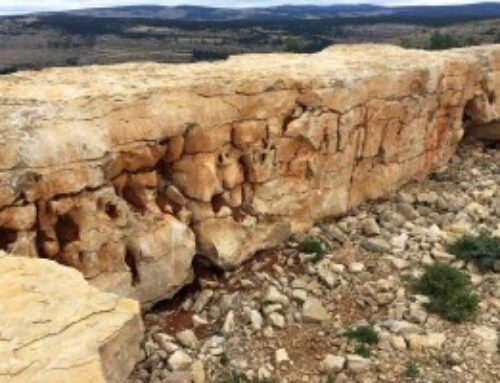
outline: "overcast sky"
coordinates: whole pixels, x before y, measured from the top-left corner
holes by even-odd
[[[358,3],[370,3],[382,5],[407,5],[424,4],[433,5],[448,4],[473,3],[473,0],[353,0],[342,0],[340,1],[326,0],[222,0],[207,1],[191,0],[142,0],[52,0],[0,0],[0,14],[8,14],[55,10],[84,8],[142,4],[174,5],[187,4],[194,5],[232,7],[269,6],[283,4],[317,4],[315,5]]]

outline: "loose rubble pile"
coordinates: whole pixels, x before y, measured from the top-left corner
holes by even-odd
[[[500,382],[500,357],[498,351],[498,334],[500,326],[500,264],[495,264],[495,272],[481,274],[474,264],[466,264],[447,252],[447,245],[460,236],[487,229],[500,237],[500,152],[498,146],[468,142],[462,146],[447,169],[433,174],[427,181],[409,185],[387,200],[363,206],[337,221],[317,225],[306,235],[296,236],[283,247],[262,253],[233,273],[205,275],[199,278],[200,289],[186,293],[176,307],[155,310],[145,315],[147,338],[143,346],[144,359],[137,367],[130,382],[304,382],[396,382],[409,381],[442,382]],[[428,314],[423,306],[427,298],[412,291],[410,281],[421,274],[425,266],[437,261],[451,264],[470,273],[474,289],[481,297],[479,312],[473,321],[456,324]],[[346,331],[371,324],[381,340],[369,349],[369,355],[361,356],[356,342],[346,336]],[[300,252],[300,243],[311,238],[320,239],[326,252],[321,257]]]

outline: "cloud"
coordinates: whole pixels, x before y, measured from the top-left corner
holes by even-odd
[[[76,0],[71,1],[63,0],[22,0],[13,6],[13,0],[0,0],[0,14],[5,14],[24,13],[46,11],[54,11],[68,9],[74,9],[100,7],[109,7],[123,5],[152,4],[165,5],[183,5],[187,4],[220,7],[254,7],[280,5],[285,3],[288,4],[314,4],[319,5],[369,3],[381,5],[407,5],[424,4],[433,5],[448,4],[469,3],[474,1],[466,0],[353,0],[344,0],[340,1],[324,0],[214,0],[209,2],[200,0],[151,0],[147,1],[135,0]]]

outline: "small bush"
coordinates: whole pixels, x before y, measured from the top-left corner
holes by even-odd
[[[371,352],[369,347],[364,344],[361,344],[357,345],[354,352],[356,354],[365,358],[369,358],[371,356]]]
[[[455,292],[447,296],[437,297],[433,297],[429,303],[426,306],[429,312],[437,314],[443,318],[453,322],[462,322],[473,318],[480,300],[478,296],[467,290],[463,289],[460,289]]]
[[[430,298],[430,302],[424,305],[428,311],[438,315],[445,319],[455,322],[460,322],[471,319],[474,315],[480,300],[478,296],[471,291],[470,277],[465,273],[449,265],[438,263],[427,267],[425,273],[415,282],[414,286],[417,292],[426,295]]]
[[[301,53],[302,49],[302,45],[303,45],[301,40],[293,37],[288,39],[287,40],[285,44],[285,50],[288,52],[297,53]]]
[[[379,337],[375,329],[371,326],[361,326],[354,329],[350,329],[352,330],[347,331],[345,335],[350,339],[354,339],[363,344],[369,344],[371,345],[379,343]]]
[[[441,33],[438,31],[436,31],[430,36],[428,49],[433,50],[443,50],[458,47],[461,45],[451,34],[445,33]]]
[[[220,363],[224,366],[225,366],[229,365],[230,361],[230,357],[226,353],[222,353],[220,356]]]
[[[304,253],[309,254],[315,254],[319,256],[323,255],[324,252],[322,243],[320,240],[314,239],[307,239],[300,243],[299,250]]]
[[[423,295],[438,297],[450,295],[458,289],[463,289],[470,286],[470,277],[465,273],[449,265],[441,263],[435,263],[432,265],[427,267],[424,274],[416,281],[415,286],[417,291]]]
[[[408,361],[408,363],[406,365],[405,376],[409,378],[413,379],[417,378],[420,374],[420,372],[417,364],[413,361]]]
[[[485,271],[491,270],[496,261],[500,260],[500,238],[494,236],[489,232],[483,231],[477,236],[465,236],[459,239],[448,248],[448,251],[456,257],[465,261],[475,261],[480,269],[480,270]]]

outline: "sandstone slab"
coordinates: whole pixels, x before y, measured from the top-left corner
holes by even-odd
[[[125,381],[139,358],[143,331],[138,302],[100,291],[86,282],[79,272],[51,261],[10,256],[1,253],[0,261],[0,381],[7,383],[49,383],[58,382],[91,383],[121,383]]]

